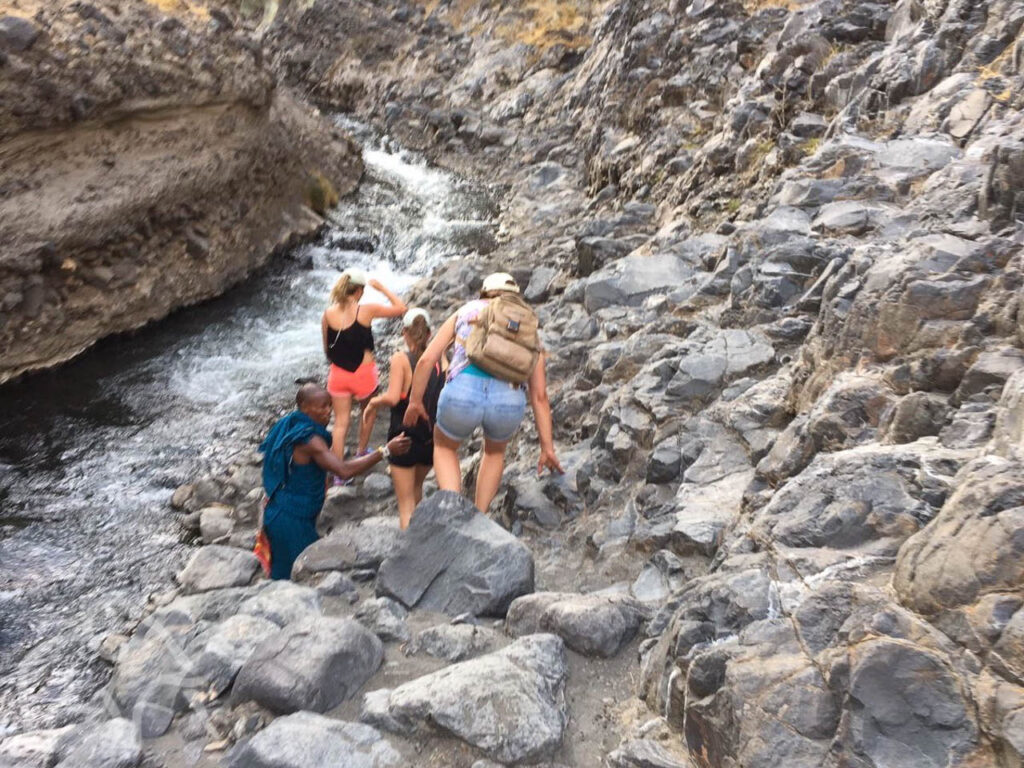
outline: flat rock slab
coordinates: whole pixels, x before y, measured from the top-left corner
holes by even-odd
[[[58,746],[63,739],[76,730],[76,726],[66,726],[62,728],[23,732],[0,740],[0,766],[15,768],[47,768],[56,763]]]
[[[513,636],[521,636],[541,632],[551,632],[561,637],[570,648],[584,655],[607,657],[615,656],[636,634],[641,622],[641,609],[631,598],[565,593],[544,592],[524,596],[515,600],[509,609],[506,621],[506,630]]]
[[[457,493],[439,491],[418,506],[397,552],[383,562],[378,573],[377,594],[393,598],[407,607],[446,613],[453,616],[464,614],[502,616],[515,598],[533,591],[535,562],[527,546],[477,510],[469,500]]]
[[[366,725],[335,720],[310,712],[299,712],[275,720],[251,739],[231,752],[225,762],[226,768],[312,768],[317,765],[326,768],[398,768],[403,765],[401,757],[376,729]]]
[[[142,749],[136,727],[131,721],[123,718],[117,718],[98,725],[93,724],[85,725],[75,731],[58,748],[59,761],[56,768],[136,768],[142,759]]]
[[[286,714],[304,710],[323,712],[336,706],[353,695],[379,667],[383,659],[383,646],[378,637],[354,620],[325,617],[303,619],[287,626],[261,643],[239,671],[232,694],[232,703],[252,700],[276,713]]]
[[[217,589],[245,586],[251,582],[259,568],[259,561],[252,552],[230,546],[216,545],[208,545],[198,549],[177,577],[186,595]]]
[[[435,730],[453,735],[486,753],[488,757],[506,763],[540,759],[553,753],[561,743],[568,716],[564,699],[564,686],[568,671],[563,641],[555,635],[539,634],[522,638],[502,650],[451,666],[402,685],[393,690],[385,689],[372,692],[364,697],[361,720],[389,731],[409,735]]]

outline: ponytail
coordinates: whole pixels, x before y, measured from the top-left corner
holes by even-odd
[[[341,276],[335,284],[331,292],[330,297],[331,303],[343,306],[347,304],[350,297],[364,286],[351,282],[350,276],[347,272],[343,272]]]
[[[421,356],[424,352],[431,335],[431,331],[424,317],[421,315],[414,318],[413,322],[404,329],[409,346],[412,353],[417,356]]]

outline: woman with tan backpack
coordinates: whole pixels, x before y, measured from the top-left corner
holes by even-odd
[[[543,349],[540,344],[537,316],[519,295],[519,288],[511,274],[495,272],[484,279],[480,297],[462,306],[444,322],[421,356],[415,369],[404,424],[410,427],[428,418],[423,401],[430,374],[448,346],[454,342],[454,350],[445,386],[440,395],[434,429],[434,467],[439,489],[461,492],[462,480],[457,448],[480,426],[484,432],[484,445],[476,480],[475,505],[484,513],[496,494],[501,481],[506,446],[516,432],[525,413],[527,393],[534,413],[541,449],[537,474],[546,469],[564,472],[554,451],[550,405],[547,394]]]

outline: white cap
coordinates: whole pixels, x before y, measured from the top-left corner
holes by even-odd
[[[502,272],[497,272],[489,275],[483,280],[481,291],[485,292],[494,291],[508,291],[516,293],[520,291],[519,287],[512,275]]]
[[[411,326],[417,317],[422,317],[429,328],[430,324],[430,318],[428,312],[422,308],[412,308],[407,311],[403,317],[403,327],[407,328]]]
[[[351,267],[343,271],[342,276],[347,275],[351,283],[357,285],[366,286],[368,281],[367,276],[365,271],[356,267]]]

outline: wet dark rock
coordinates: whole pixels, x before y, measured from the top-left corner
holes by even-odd
[[[354,620],[321,617],[298,620],[262,641],[239,671],[232,693],[232,703],[239,703],[251,700],[279,714],[286,714],[303,710],[323,712],[354,696],[364,683],[379,667],[383,658],[383,645],[374,634]]]
[[[457,615],[468,612],[477,615],[503,615],[512,600],[533,590],[533,558],[526,546],[478,511],[467,498],[451,492],[436,492],[418,506],[395,554],[384,560],[378,573],[377,595],[392,597],[405,606]]]

